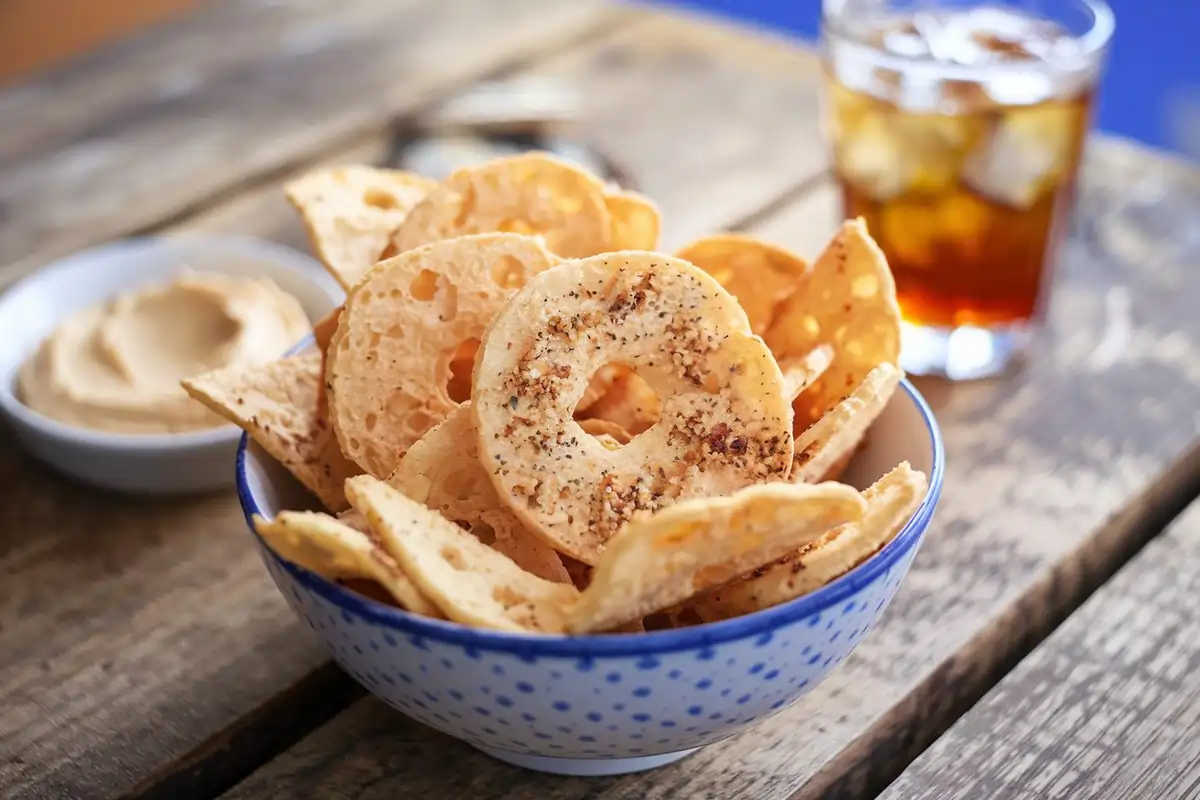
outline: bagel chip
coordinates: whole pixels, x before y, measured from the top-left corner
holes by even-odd
[[[619,424],[602,419],[585,419],[579,421],[580,428],[586,433],[598,438],[606,437],[616,443],[618,447],[628,444],[633,436]]]
[[[847,220],[781,308],[764,337],[779,361],[785,363],[825,343],[833,347],[834,355],[831,365],[819,379],[794,402],[796,432],[802,431],[821,417],[857,387],[878,364],[898,365],[900,346],[900,313],[893,279],[884,255],[869,235],[863,220]]]
[[[799,435],[796,439],[792,469],[788,479],[794,483],[813,483],[825,480],[827,476],[844,469],[871,425],[886,406],[900,380],[901,372],[896,366],[884,363],[871,370],[854,392]]]
[[[314,250],[332,275],[348,292],[379,261],[394,232],[412,209],[437,185],[437,181],[412,173],[360,165],[315,169],[285,185],[285,195],[302,217]]]
[[[331,511],[338,512],[347,506],[342,486],[345,478],[358,473],[360,469],[344,457],[329,422],[320,412],[321,353],[313,350],[303,354],[284,358],[261,366],[224,368],[181,381],[182,385],[189,395],[246,431],[253,440],[282,465]]]
[[[410,499],[387,484],[365,475],[346,482],[346,493],[354,507],[366,516],[371,526],[425,596],[432,600],[450,620],[471,626],[516,632],[561,633],[565,630],[565,610],[580,597],[573,584],[548,581],[524,571],[508,558],[439,514]]]
[[[348,297],[329,348],[325,380],[331,421],[344,454],[369,474],[385,479],[409,447],[460,405],[450,394],[453,362],[466,342],[479,339],[490,320],[528,278],[552,266],[558,260],[534,238],[515,234],[491,233],[440,241],[401,254],[378,264]]]
[[[392,237],[392,245],[397,254],[436,241],[465,235],[492,232],[507,232],[541,236],[550,250],[563,257],[581,257],[612,250],[612,224],[602,183],[583,169],[544,153],[532,152],[457,169],[413,208]]]
[[[863,513],[864,499],[851,487],[835,483],[807,486],[778,483],[752,486],[727,497],[698,499],[681,502],[654,515],[637,517],[610,541],[597,562],[590,584],[567,614],[567,629],[578,634],[610,628],[669,608],[705,590],[726,583],[806,545],[840,525],[857,521]]]
[[[257,514],[253,519],[254,529],[280,557],[331,580],[370,580],[382,586],[401,608],[424,616],[441,617],[439,610],[423,596],[418,588],[404,573],[394,558],[367,534],[323,513],[286,511],[269,521]]]
[[[747,614],[785,602],[812,592],[855,568],[893,539],[904,528],[924,499],[928,486],[926,475],[904,461],[863,492],[866,508],[861,520],[848,523],[826,534],[810,545],[777,562],[742,579],[708,593],[693,608],[705,622],[714,622]]]
[[[684,247],[675,255],[696,265],[710,274],[737,298],[749,317],[752,330],[762,336],[774,321],[778,307],[804,279],[808,266],[804,260],[782,248],[742,234],[726,233],[703,238]]]
[[[506,504],[500,500],[485,468],[480,462],[477,438],[468,402],[454,410],[443,422],[431,429],[409,449],[387,480],[388,484],[469,531],[482,542],[508,557],[526,571],[550,581],[570,582],[570,578],[557,553],[538,537],[529,533]]]
[[[819,345],[814,350],[802,357],[780,364],[781,370],[784,377],[784,390],[787,397],[793,401],[806,389],[814,383],[829,367],[832,362],[833,350],[830,345]]]
[[[660,254],[624,252],[565,262],[537,275],[500,310],[483,336],[475,367],[473,407],[482,458],[500,495],[531,530],[561,553],[594,565],[608,540],[638,511],[655,511],[686,498],[729,494],[750,484],[785,479],[792,461],[791,410],[780,369],[761,339],[751,333],[744,311],[712,277],[687,262]],[[664,401],[659,421],[618,450],[611,451],[582,431],[572,414],[594,371],[609,363],[628,363]]]
[[[638,193],[626,191],[611,192],[605,196],[606,203],[612,222],[611,251],[631,250],[653,251],[657,248],[661,221],[658,207],[652,200]]]

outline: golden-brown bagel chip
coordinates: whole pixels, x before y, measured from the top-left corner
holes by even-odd
[[[804,260],[782,248],[743,234],[727,233],[706,237],[684,247],[675,255],[696,265],[710,274],[738,299],[749,317],[752,329],[756,334],[763,335],[775,318],[778,307],[802,282],[808,267]]]
[[[427,616],[442,617],[440,612],[404,573],[396,561],[369,535],[325,514],[314,512],[283,511],[270,522],[257,514],[253,520],[255,529],[271,548],[283,558],[332,580],[345,579],[373,580],[384,588],[401,607],[411,612]]]
[[[285,185],[285,196],[301,214],[314,250],[330,272],[346,290],[350,290],[380,259],[394,232],[407,215],[438,183],[434,180],[412,173],[360,165],[315,169]]]
[[[840,525],[859,520],[865,505],[859,493],[849,486],[834,483],[806,486],[777,483],[747,487],[729,497],[689,499],[650,516],[639,516],[611,540],[599,558],[587,588],[568,613],[567,629],[580,633],[610,628],[667,609],[705,590],[726,583],[806,545]]]
[[[459,405],[450,395],[451,364],[465,341],[478,340],[494,315],[528,278],[558,262],[535,238],[514,234],[492,233],[441,241],[401,254],[378,264],[348,297],[328,353],[326,380],[330,418],[344,453],[370,474],[382,478],[390,474],[407,448]]]
[[[392,245],[398,253],[436,241],[464,235],[491,232],[508,232],[542,236],[550,251],[564,257],[581,257],[611,250],[612,224],[605,197],[603,184],[596,178],[578,167],[544,153],[532,152],[462,168],[450,175],[410,212],[393,236]]]
[[[346,493],[354,507],[366,516],[371,526],[424,595],[433,601],[451,620],[472,626],[520,632],[561,633],[565,628],[564,611],[578,599],[579,592],[572,584],[548,581],[524,571],[511,560],[439,514],[410,499],[387,484],[365,475],[347,481]]]
[[[800,549],[788,557],[753,573],[745,578],[707,593],[693,606],[699,616],[709,623],[750,613],[779,604],[811,592],[852,570],[892,540],[908,522],[925,497],[928,484],[925,474],[902,462],[865,491],[866,509],[861,520],[849,523],[829,532],[807,547]]]
[[[630,250],[654,251],[657,247],[661,221],[658,207],[652,200],[638,193],[626,191],[607,193],[606,202],[612,221],[611,251]]]
[[[876,366],[882,363],[898,365],[900,342],[900,316],[893,279],[884,255],[869,235],[862,220],[847,220],[782,307],[764,337],[781,363],[807,353],[823,343],[833,346],[834,359],[827,371],[795,400],[796,431],[804,430],[855,389]]]
[[[820,345],[811,352],[801,357],[779,364],[784,377],[785,395],[793,402],[801,393],[815,382],[828,368],[832,362],[833,350],[830,345]]]
[[[321,353],[314,350],[256,367],[229,367],[184,380],[182,384],[189,395],[240,427],[271,456],[281,464],[331,511],[339,511],[347,507],[342,487],[345,478],[358,473],[358,468],[343,456],[330,424],[320,410]]]
[[[898,367],[885,363],[870,371],[862,383],[845,399],[796,437],[793,464],[789,479],[792,483],[814,483],[844,468],[873,422],[886,406],[900,380],[901,374]]]
[[[560,552],[594,564],[607,541],[639,510],[654,511],[685,498],[728,494],[749,484],[784,479],[792,461],[791,412],[779,367],[761,339],[751,333],[744,311],[712,277],[685,261],[654,253],[623,252],[566,262],[536,276],[501,309],[482,338],[473,380],[473,403],[482,457],[500,494],[526,524]],[[581,430],[572,413],[592,374],[604,363],[629,363],[663,399],[661,420],[617,451],[611,451]]]
[[[388,484],[468,530],[484,543],[508,557],[524,570],[551,581],[570,582],[570,578],[557,553],[540,538],[528,532],[523,524],[499,498],[486,469],[480,462],[477,438],[468,402],[454,410],[449,416],[412,445],[387,480]]]

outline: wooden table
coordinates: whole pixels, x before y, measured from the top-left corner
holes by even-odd
[[[1195,754],[1196,511],[1107,584],[1200,490],[1200,279],[1164,242],[1124,259],[1079,239],[1069,245],[1049,323],[1028,366],[1013,378],[959,385],[920,382],[944,427],[949,465],[942,507],[905,585],[883,621],[837,672],[797,705],[735,738],[653,773],[598,780],[551,778],[507,767],[382,707],[331,664],[318,642],[298,624],[265,574],[231,495],[151,502],[107,496],[59,480],[19,454],[3,432],[0,463],[0,797],[312,797],[667,798],[869,797],[898,780],[886,797],[997,796],[1101,796],[1104,787],[1156,787],[1157,797],[1195,796],[1195,768],[1177,753],[1192,782],[1164,776],[1171,763],[1137,750],[1183,742]],[[590,0],[213,2],[185,18],[0,94],[0,283],[7,283],[61,254],[117,236],[146,232],[237,231],[305,247],[300,226],[281,198],[280,182],[317,162],[380,161],[407,118],[474,81],[498,74],[556,76],[576,86],[589,103],[584,138],[625,169],[663,206],[665,247],[717,229],[749,230],[810,256],[831,232],[838,215],[816,117],[818,61],[802,47],[723,25]],[[1183,191],[1200,187],[1195,168],[1100,137],[1089,148],[1080,208],[1092,219],[1136,180],[1155,173]],[[1119,347],[1099,346],[1113,325],[1129,325]],[[1066,619],[1066,624],[1013,672],[1019,660]]]

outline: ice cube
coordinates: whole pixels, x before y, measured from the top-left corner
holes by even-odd
[[[1033,205],[1051,183],[1063,177],[1069,166],[1073,141],[1078,134],[1078,112],[1070,106],[1055,105],[1014,111],[1001,117],[991,132],[965,159],[962,176],[965,183],[984,196],[1018,209],[1026,209]]]
[[[930,193],[943,190],[954,182],[957,154],[970,142],[972,119],[945,115],[915,115],[896,112],[869,115],[844,128],[837,145],[837,165],[842,176],[879,203],[911,190]]]

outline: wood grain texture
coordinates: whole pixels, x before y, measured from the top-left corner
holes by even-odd
[[[1022,798],[1045,800],[1161,800],[1200,797],[1200,616],[1194,599],[1200,595],[1200,501],[1195,504],[1089,600],[883,793],[883,800]]]
[[[17,141],[0,163],[0,285],[52,258],[110,237],[155,226],[246,181],[348,143],[469,78],[532,58],[540,48],[559,47],[621,17],[622,11],[601,0],[560,3],[553,0],[461,0],[340,3],[320,2],[324,14],[292,25],[260,23],[264,37],[244,37],[228,28],[242,17],[216,14],[219,27],[193,30],[153,49],[153,57],[135,52],[136,70],[118,58],[109,75],[140,74],[157,66],[164,84],[153,91],[97,93],[103,104],[88,115],[46,124],[45,139],[58,141],[44,153]],[[31,112],[46,113],[45,91]]]
[[[862,798],[882,790],[919,753],[1194,496],[1200,483],[1200,414],[1200,345],[1193,333],[1200,288],[1179,262],[1117,263],[1077,242],[1069,245],[1049,321],[1023,371],[1006,379],[958,385],[919,381],[944,430],[948,463],[943,503],[910,575],[882,623],[832,676],[798,704],[736,737],[652,773],[605,779],[568,779],[535,775],[502,765],[386,710],[374,699],[364,700],[305,739],[228,794],[239,800],[275,796],[554,798]],[[755,227],[761,235],[810,255],[837,221],[836,192],[826,185]],[[1100,185],[1109,166],[1101,143],[1089,164],[1090,186]]]
[[[295,621],[259,563],[233,498],[222,496],[151,504],[110,498],[61,481],[21,458],[5,439],[0,445],[0,525],[0,712],[0,795],[7,797],[104,796],[132,790],[170,799],[209,795],[349,702],[356,689],[340,672],[321,668],[327,660],[317,641]],[[765,53],[785,66],[777,78],[736,46],[737,35],[652,15],[530,71],[561,76],[597,101],[581,133],[591,143],[636,169],[639,185],[656,193],[677,238],[700,229],[698,219],[718,229],[735,223],[772,201],[771,193],[816,176],[824,163],[812,109],[817,63],[807,54]],[[169,227],[166,232],[220,231],[250,233],[305,248],[303,230],[279,191],[283,174]],[[673,162],[681,137],[694,135],[722,167],[685,191],[672,188],[684,175]],[[388,153],[388,135],[377,129],[318,159],[332,163],[377,162]],[[692,81],[729,73],[706,92],[696,91]],[[643,138],[608,117],[622,117],[648,132]],[[723,120],[717,109],[741,107],[744,112]],[[642,88],[655,81],[669,101]],[[738,106],[752,83],[753,106]],[[656,119],[666,101],[671,113]]]

